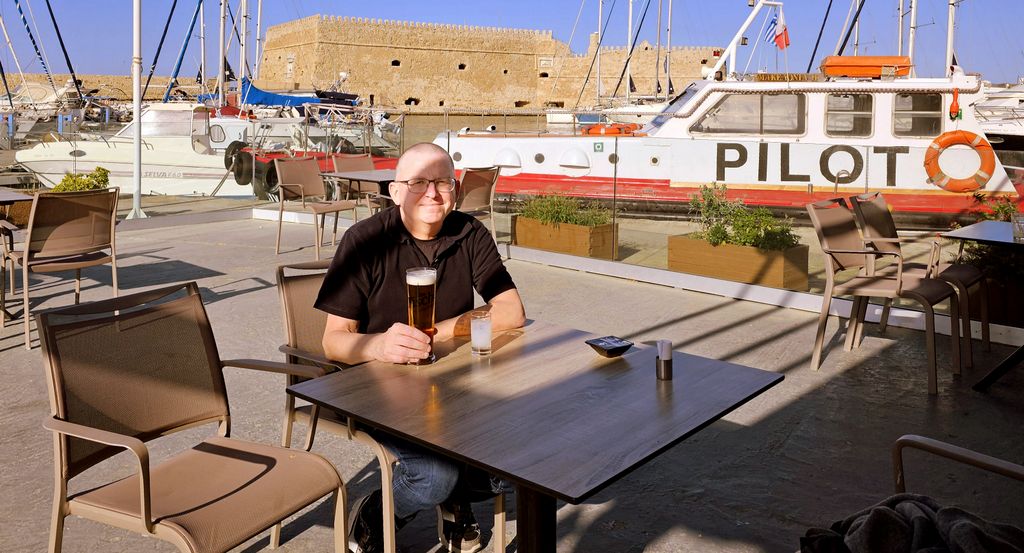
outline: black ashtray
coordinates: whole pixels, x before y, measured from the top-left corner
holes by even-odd
[[[632,347],[633,343],[615,336],[607,336],[599,338],[591,339],[584,342],[589,345],[599,354],[608,358],[620,356]]]

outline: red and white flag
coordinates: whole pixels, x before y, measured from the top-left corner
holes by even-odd
[[[774,41],[777,47],[781,50],[790,45],[789,33],[784,20],[783,12],[780,9],[778,15],[778,20],[775,26],[775,32]]]

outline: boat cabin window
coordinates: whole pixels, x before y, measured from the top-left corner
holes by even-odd
[[[899,94],[895,95],[894,114],[894,136],[909,136],[932,137],[941,133],[942,121],[942,95],[937,93],[916,93],[912,94]]]
[[[700,120],[691,127],[690,131],[696,133],[749,134],[787,134],[798,135],[804,133],[806,121],[805,110],[805,96],[801,94],[731,94],[726,96],[702,116]]]
[[[208,115],[202,110],[189,111],[147,110],[142,115],[142,138],[163,137],[187,137],[195,135],[209,135],[208,127],[209,123]],[[134,137],[134,121],[121,129],[116,135]]]
[[[826,134],[830,136],[851,137],[866,137],[872,135],[872,103],[873,99],[870,94],[828,94],[827,98],[826,111]]]

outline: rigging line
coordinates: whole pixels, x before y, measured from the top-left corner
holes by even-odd
[[[834,55],[839,55],[841,36],[843,32],[847,27],[849,23],[855,7],[858,0],[851,0],[850,7],[847,14],[840,31],[839,35],[834,52]]]
[[[42,37],[39,27],[34,17],[34,12],[32,8],[30,0],[25,0],[28,10],[31,23],[36,32],[36,35]],[[40,44],[40,51],[42,56],[45,61],[47,66],[51,66],[47,55],[45,51],[45,47],[41,41]],[[53,89],[55,94],[58,92],[54,84]]]
[[[68,69],[71,75],[72,81],[78,94],[80,101],[84,102],[85,98],[76,75],[64,42],[52,8],[50,0],[45,0],[48,12],[52,23]]]
[[[572,30],[570,36],[568,44],[571,53],[571,45],[584,7],[587,0],[581,0],[579,10]],[[563,63],[559,65],[558,71],[552,83],[551,94],[553,94],[562,69],[564,66],[564,58]]]
[[[29,37],[31,43],[45,73],[49,83],[55,94],[56,94],[56,88],[52,76],[46,63],[45,59],[40,50],[32,32],[19,0],[15,0],[15,4],[22,22]]]
[[[9,87],[7,79],[6,74],[3,67],[2,62],[0,62],[0,79],[2,79],[3,86],[6,93],[12,111],[11,116],[13,119],[16,115],[16,109],[13,102],[13,96]]]
[[[21,66],[14,49],[7,30],[6,25],[2,16],[0,16],[0,28],[3,32],[4,38],[20,75],[23,87],[27,92],[28,84]],[[35,108],[35,103],[29,94],[29,103]]]
[[[744,75],[748,72],[749,66],[754,57],[757,52],[758,47],[762,42],[764,38],[764,31],[771,16],[777,8],[767,11],[761,25],[756,38],[754,44],[743,71]],[[760,67],[760,62],[757,66]],[[763,59],[763,56],[759,59]]]
[[[813,51],[809,60],[806,72],[810,73],[823,33],[826,24],[828,19],[833,0],[829,0],[815,44]]]
[[[231,19],[234,38],[238,39],[240,46],[241,44],[241,40],[238,27],[236,23],[234,14],[230,11],[230,4],[228,3],[229,8],[227,11]],[[243,75],[248,77],[251,81],[252,73],[249,67],[249,63],[247,62],[245,67],[241,68]],[[238,8],[240,19],[241,17],[241,2]],[[230,36],[228,46],[230,48]]]
[[[649,9],[651,0],[647,0],[645,7],[642,13],[635,33],[632,41],[632,45],[626,59],[618,82],[613,92],[612,97],[616,95],[621,84],[634,51],[637,45],[637,40],[648,10]]]
[[[142,97],[144,98],[148,90],[148,87],[154,74],[169,28],[177,4],[177,0],[173,0],[168,17],[155,53],[152,64],[142,91]]]
[[[591,75],[604,39],[606,36],[606,31],[617,0],[612,0],[608,15],[603,23],[600,34],[600,39],[595,50],[595,55],[591,58],[591,63],[584,81],[581,87],[579,95],[573,108],[575,110],[579,105],[586,86],[589,81]],[[600,90],[601,82],[597,83],[598,90]]]
[[[853,31],[857,24],[862,10],[867,0],[858,0],[858,7],[852,23],[848,29],[837,54],[841,56],[846,46]]]

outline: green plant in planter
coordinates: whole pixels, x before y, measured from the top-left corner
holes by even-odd
[[[93,171],[87,174],[65,174],[60,183],[51,189],[54,192],[71,192],[104,189],[109,187],[109,175],[110,171],[102,167],[96,167]]]
[[[749,246],[765,250],[785,250],[799,244],[799,237],[793,232],[791,218],[777,218],[765,207],[749,208],[738,200],[727,200],[725,185],[710,184],[702,186],[691,198],[690,207],[702,229],[695,236],[703,239],[716,246],[724,243],[743,246]]]
[[[538,220],[545,224],[556,225],[561,223],[593,227],[610,223],[612,218],[610,210],[592,202],[584,202],[576,198],[557,195],[548,195],[532,197],[524,203],[521,216]]]

